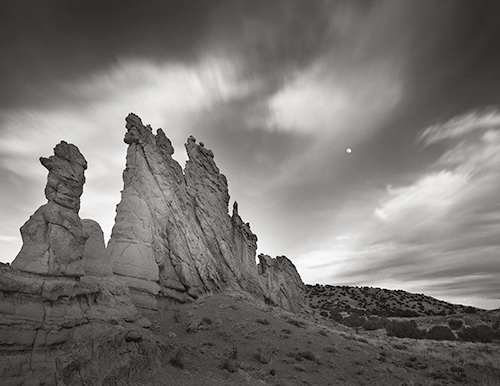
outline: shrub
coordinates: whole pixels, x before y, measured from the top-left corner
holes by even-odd
[[[213,323],[211,318],[207,317],[203,317],[202,321],[207,324],[210,325]]]
[[[448,323],[450,328],[453,330],[459,330],[463,325],[463,321],[459,319],[450,319]]]
[[[310,350],[305,350],[307,351],[301,351],[297,353],[300,357],[310,361],[319,362],[319,358],[318,357],[315,353]]]
[[[328,317],[329,316],[328,312],[324,311],[322,311],[321,310],[320,315],[324,317]]]
[[[455,340],[455,337],[453,333],[449,327],[445,326],[434,326],[427,332],[426,337],[428,339],[441,341],[442,340],[447,340],[451,341]]]
[[[304,322],[291,318],[287,320],[288,323],[300,328],[305,328],[306,326],[306,324]]]
[[[238,362],[232,359],[228,358],[222,358],[220,362],[218,367],[221,369],[224,369],[232,373],[236,372],[238,369]]]
[[[337,350],[336,346],[330,345],[332,346],[326,346],[324,349],[324,351],[331,353],[338,353],[338,348]]]
[[[184,368],[184,352],[182,348],[178,348],[172,357],[169,362],[172,366],[182,369]]]
[[[347,326],[350,327],[359,327],[363,325],[366,321],[367,320],[363,317],[354,312],[352,312],[349,316],[343,319],[342,323]]]
[[[387,323],[387,319],[385,318],[381,318],[373,316],[369,318],[368,318],[362,327],[366,330],[371,331],[384,328],[385,327]]]
[[[477,312],[477,309],[473,307],[469,306],[464,309],[464,311],[465,313],[472,314]]]
[[[339,312],[335,313],[336,312],[331,312],[330,315],[330,319],[331,319],[339,323],[341,323],[343,321],[343,317],[342,316]]]
[[[256,318],[256,322],[263,325],[268,325],[271,323],[268,320],[264,318],[265,319],[262,319],[258,318],[257,320]]]
[[[402,317],[417,317],[419,316],[418,312],[411,310],[395,309],[397,310],[389,310],[388,312],[389,316]]]
[[[495,332],[490,326],[484,325],[479,325],[472,327],[464,328],[458,332],[458,335],[461,340],[473,342],[478,342],[487,343],[492,342],[495,336]]]
[[[390,321],[386,326],[387,336],[394,336],[399,338],[403,338],[422,339],[427,335],[425,330],[418,329],[416,322],[413,320],[408,321],[400,321],[402,322],[394,321]]]

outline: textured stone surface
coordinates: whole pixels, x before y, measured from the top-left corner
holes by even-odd
[[[275,258],[263,254],[259,254],[259,274],[266,280],[266,297],[274,303],[283,308],[294,311],[298,311],[306,304],[305,297],[306,288],[299,275],[293,263],[286,256],[279,256]]]
[[[161,129],[154,135],[150,127],[143,125],[139,117],[131,113],[126,119],[127,164],[123,174],[124,186],[108,248],[114,273],[122,276],[129,282],[132,296],[143,303],[142,307],[154,308],[157,294],[183,302],[192,300],[203,293],[229,288],[263,294],[262,282],[258,276],[255,255],[257,238],[239,217],[236,203],[231,217],[228,212],[229,198],[227,180],[215,164],[213,153],[190,136],[185,146],[188,156],[184,172],[179,164],[171,157],[174,152],[172,145]],[[151,299],[145,300],[149,293]]]
[[[5,266],[0,268],[0,374],[1,384],[25,385],[81,385],[81,379],[85,379],[86,384],[102,384],[103,380],[122,366],[126,366],[133,357],[154,356],[154,352],[161,347],[156,343],[138,352],[139,346],[128,346],[126,337],[148,334],[142,327],[150,325],[149,321],[142,318],[128,296],[128,288],[124,283],[112,277],[101,278],[85,276],[79,279],[64,277],[50,277],[22,272]],[[117,351],[121,346],[121,353]]]
[[[85,275],[96,276],[112,276],[113,274],[108,254],[107,254],[105,245],[103,232],[100,226],[96,221],[89,219],[83,219],[82,222],[84,232],[89,236],[85,244],[83,255],[84,267]]]
[[[84,274],[83,251],[87,237],[78,214],[80,207],[80,197],[83,191],[83,185],[85,181],[84,172],[87,167],[87,162],[76,146],[62,141],[54,149],[54,155],[48,158],[40,158],[41,164],[49,170],[45,193],[48,203],[40,207],[21,228],[23,243],[21,250],[12,264],[14,268],[29,272],[48,275],[73,276],[80,276]]]
[[[40,161],[44,167],[48,169],[49,173],[45,193],[46,198],[66,208],[72,209],[78,214],[80,207],[80,197],[83,192],[83,186],[85,182],[84,172],[87,168],[87,162],[76,146],[62,140],[54,149],[54,155],[47,158],[41,157]]]

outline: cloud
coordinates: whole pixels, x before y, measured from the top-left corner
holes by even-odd
[[[326,61],[320,61],[312,67],[297,75],[295,79],[287,84],[275,94],[271,98],[269,102],[271,114],[268,121],[268,126],[303,132],[329,134],[336,136],[344,136],[348,134],[354,137],[366,136],[366,132],[374,129],[382,118],[386,117],[399,102],[402,90],[400,81],[393,75],[385,64],[371,64],[372,68],[355,71],[338,70]]]
[[[455,118],[443,124],[432,126],[423,131],[418,140],[429,138],[429,146],[439,140],[446,148],[442,155],[410,185],[397,187],[387,187],[385,194],[374,208],[371,217],[354,229],[346,229],[344,234],[350,235],[349,239],[337,238],[337,244],[311,254],[305,253],[299,261],[299,266],[306,271],[309,277],[332,283],[340,283],[380,285],[428,293],[451,299],[465,299],[468,295],[493,299],[498,296],[497,278],[500,273],[500,242],[498,238],[500,231],[500,205],[497,200],[500,186],[500,113],[481,113],[473,112]],[[327,274],[324,268],[330,265],[331,269]],[[478,130],[480,135],[467,135]]]
[[[89,163],[86,175],[87,180],[82,198],[81,217],[93,218],[101,224],[106,236],[110,233],[114,217],[114,207],[119,201],[122,187],[121,174],[124,167],[126,147],[123,143],[125,117],[131,110],[143,117],[146,123],[151,122],[155,128],[162,126],[179,152],[173,156],[184,161],[183,143],[198,123],[198,117],[210,111],[216,105],[248,93],[250,85],[234,81],[235,65],[219,58],[205,57],[195,64],[183,65],[175,63],[158,64],[144,60],[123,60],[104,71],[93,74],[83,81],[63,82],[58,86],[72,96],[67,102],[51,108],[41,107],[37,109],[21,107],[4,111],[0,136],[0,175],[3,180],[23,180],[23,184],[11,185],[0,193],[3,202],[14,202],[13,207],[2,208],[1,217],[9,217],[12,224],[23,224],[27,217],[26,211],[33,213],[36,208],[33,203],[34,189],[43,202],[43,187],[47,172],[39,163],[38,157],[51,155],[54,146],[62,140],[76,144]],[[4,260],[14,256],[2,256]]]
[[[497,110],[491,108],[482,112],[471,112],[451,119],[444,123],[433,125],[424,130],[419,137],[419,140],[428,145],[449,139],[459,138],[478,130],[486,130],[490,128],[494,128],[500,126],[500,115]]]
[[[19,238],[17,237],[6,235],[0,235],[0,241],[2,241],[10,243],[17,243],[19,240]]]
[[[439,172],[426,175],[421,178],[412,185],[406,187],[388,188],[386,197],[375,210],[374,215],[381,228],[377,234],[382,234],[384,238],[389,236],[392,240],[397,239],[401,242],[419,243],[436,232],[435,227],[437,221],[445,221],[447,214],[456,209],[457,203],[460,199],[462,190],[468,182],[468,176],[461,173],[443,170]]]

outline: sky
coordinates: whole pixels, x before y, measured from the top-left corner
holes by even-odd
[[[123,185],[121,176],[125,163],[125,117],[132,111],[155,129],[162,127],[176,149],[174,157],[184,166],[186,138],[191,134],[213,151],[218,168],[228,177],[231,200],[238,201],[240,214],[258,236],[258,253],[289,256],[306,284],[373,286],[427,294],[443,300],[491,309],[500,307],[500,49],[500,3],[496,0],[353,0],[345,1],[247,0],[160,0],[73,0],[0,0],[0,231],[0,261],[12,262],[22,245],[19,228],[46,200],[43,194],[47,173],[37,158],[53,155],[53,147],[63,139],[78,146],[88,162],[80,217],[98,220],[108,240]]]

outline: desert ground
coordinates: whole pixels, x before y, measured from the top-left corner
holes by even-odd
[[[192,304],[176,305],[161,314],[152,313],[146,316],[153,322],[151,329],[169,349],[165,356],[171,365],[167,372],[137,379],[134,384],[144,385],[332,385],[500,385],[500,347],[498,339],[487,343],[389,337],[384,329],[368,331],[361,327],[348,327],[320,314],[319,309],[306,307],[300,314],[293,314],[272,306],[260,303],[243,294],[234,293],[206,296]],[[498,321],[499,312],[480,312],[472,314],[456,313],[452,317],[470,324],[478,324],[481,318]],[[419,327],[429,327],[433,325],[447,325],[448,316],[416,317]],[[394,321],[409,318],[389,318]]]

